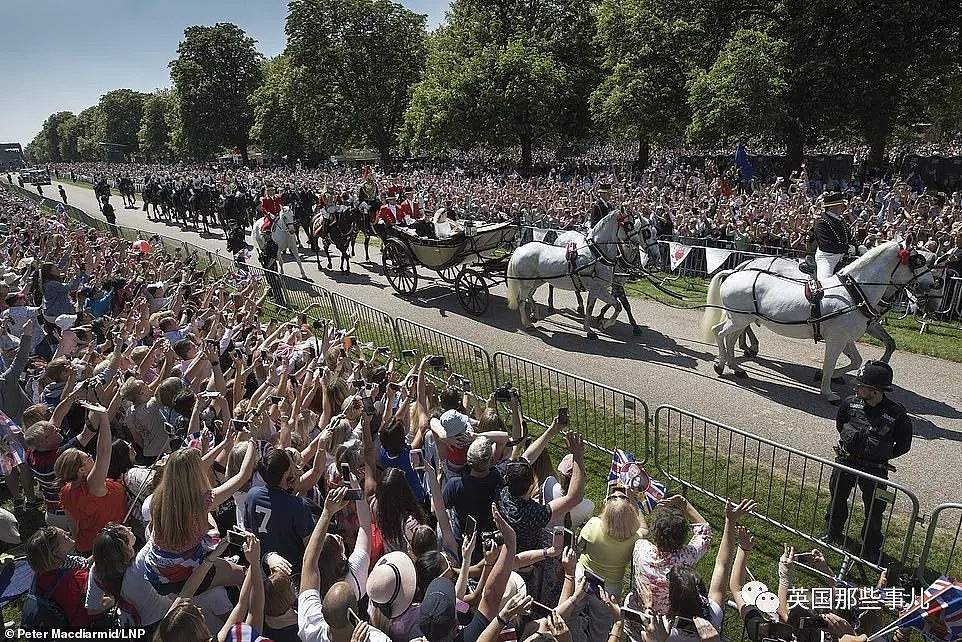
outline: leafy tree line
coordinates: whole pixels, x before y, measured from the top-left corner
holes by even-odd
[[[245,156],[253,143],[269,158],[320,158],[345,147],[372,147],[387,164],[393,150],[434,154],[481,145],[520,149],[520,163],[528,167],[535,145],[570,146],[588,138],[636,141],[642,163],[652,148],[694,143],[717,146],[748,138],[785,146],[790,165],[797,166],[807,145],[825,139],[868,144],[877,162],[894,136],[924,121],[937,136],[960,131],[962,7],[957,0],[574,0],[453,0],[444,24],[429,34],[424,17],[391,0],[290,0],[286,20],[287,48],[280,57],[265,59],[245,32],[232,23],[188,27],[170,66],[172,89],[144,94],[125,89],[106,93],[98,104],[76,115],[61,111],[49,117],[27,151],[36,160],[83,160],[103,157],[99,142],[123,143],[128,153],[148,160],[205,159],[228,148]]]

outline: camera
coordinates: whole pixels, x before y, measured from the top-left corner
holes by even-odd
[[[513,394],[515,394],[511,383],[508,382],[503,384],[494,391],[494,397],[497,402],[510,402]]]

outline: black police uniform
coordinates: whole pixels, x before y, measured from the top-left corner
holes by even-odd
[[[591,211],[590,222],[590,226],[592,228],[606,216],[611,213],[612,209],[613,209],[610,203],[599,197],[593,206]]]
[[[875,407],[854,395],[841,402],[836,419],[836,426],[840,437],[838,462],[852,468],[884,479],[888,479],[888,461],[909,452],[912,440],[912,424],[903,405],[884,397]],[[825,517],[828,537],[833,541],[841,541],[848,515],[848,500],[855,486],[860,488],[866,517],[862,532],[864,557],[872,561],[877,561],[882,547],[882,522],[887,502],[875,499],[876,493],[886,489],[885,485],[835,469],[831,479],[831,500]]]

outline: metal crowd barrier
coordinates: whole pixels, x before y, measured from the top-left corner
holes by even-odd
[[[627,451],[642,463],[647,459],[650,416],[648,405],[637,396],[576,375],[564,372],[522,357],[497,351],[493,356],[493,382],[495,387],[508,383],[513,384],[521,393],[525,418],[542,426],[548,426],[561,407],[567,407],[571,427],[581,433],[588,444],[609,454],[617,448]]]
[[[958,579],[962,578],[962,503],[945,503],[936,507],[932,512],[919,561],[918,576],[926,582],[933,581],[943,575]],[[937,539],[944,544],[948,544],[947,552],[932,548]]]
[[[478,390],[496,387],[498,383],[492,379],[492,363],[488,352],[480,345],[403,318],[398,318],[393,321],[398,347],[401,351],[415,349],[419,355],[407,361],[412,364],[425,355],[430,354],[445,357],[450,368],[456,373],[469,379]]]
[[[845,541],[837,545],[819,544],[879,569],[879,559],[871,559],[861,535],[861,527],[867,516],[863,506],[861,488],[877,485],[869,512],[879,510],[878,504],[885,504],[880,517],[883,539],[883,552],[891,559],[903,564],[908,557],[909,547],[919,514],[919,503],[914,494],[901,485],[801,451],[668,405],[656,409],[652,440],[654,464],[666,478],[721,502],[729,498],[752,497],[759,503],[754,516],[813,542],[825,531],[825,514],[830,501],[834,476],[849,476],[856,488],[845,503],[847,514],[843,534]]]

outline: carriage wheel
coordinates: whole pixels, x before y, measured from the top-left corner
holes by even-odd
[[[437,271],[438,277],[443,281],[447,283],[454,283],[458,274],[458,267],[451,267],[441,270]]]
[[[412,295],[417,288],[418,277],[413,258],[405,246],[396,240],[390,240],[384,247],[382,253],[382,265],[385,275],[392,286],[400,295]]]
[[[481,315],[486,311],[489,305],[489,288],[483,276],[479,273],[465,268],[459,274],[455,280],[455,292],[460,303],[470,314]]]

